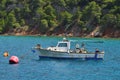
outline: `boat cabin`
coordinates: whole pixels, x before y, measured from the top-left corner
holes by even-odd
[[[57,47],[56,45],[57,51],[65,52],[68,52],[70,48],[70,42],[68,41],[63,41],[65,40],[58,42]]]
[[[64,38],[63,37],[63,41],[60,41],[58,42],[56,47],[48,47],[47,49],[54,51],[67,52],[69,51],[70,47],[70,41],[69,41]]]

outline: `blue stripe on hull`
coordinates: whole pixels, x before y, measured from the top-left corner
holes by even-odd
[[[47,58],[60,59],[76,59],[89,60],[103,60],[103,58],[90,57],[84,58],[76,58],[66,57],[68,58],[64,57],[55,57],[43,56],[39,56],[40,60],[42,58]]]
[[[103,58],[98,58],[92,57],[94,58],[89,57],[91,58],[87,57],[89,58],[85,58],[85,60],[103,60]]]

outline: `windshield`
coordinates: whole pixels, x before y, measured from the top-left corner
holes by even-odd
[[[67,47],[67,43],[59,43],[58,47]]]

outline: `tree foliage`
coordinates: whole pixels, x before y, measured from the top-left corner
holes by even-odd
[[[27,29],[33,29],[37,27],[40,33],[45,33],[52,30],[53,31],[57,28],[61,28],[65,31],[66,27],[65,25],[73,26],[73,27],[78,26],[81,28],[92,29],[96,26],[98,25],[103,27],[103,29],[111,27],[116,29],[120,29],[120,0],[17,0],[19,1],[13,0],[0,0],[0,33],[4,33],[12,29],[14,29],[18,27],[28,26],[29,28]],[[80,29],[82,30],[84,29]]]

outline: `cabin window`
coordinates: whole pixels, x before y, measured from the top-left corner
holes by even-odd
[[[58,47],[67,47],[67,43],[59,43]]]

